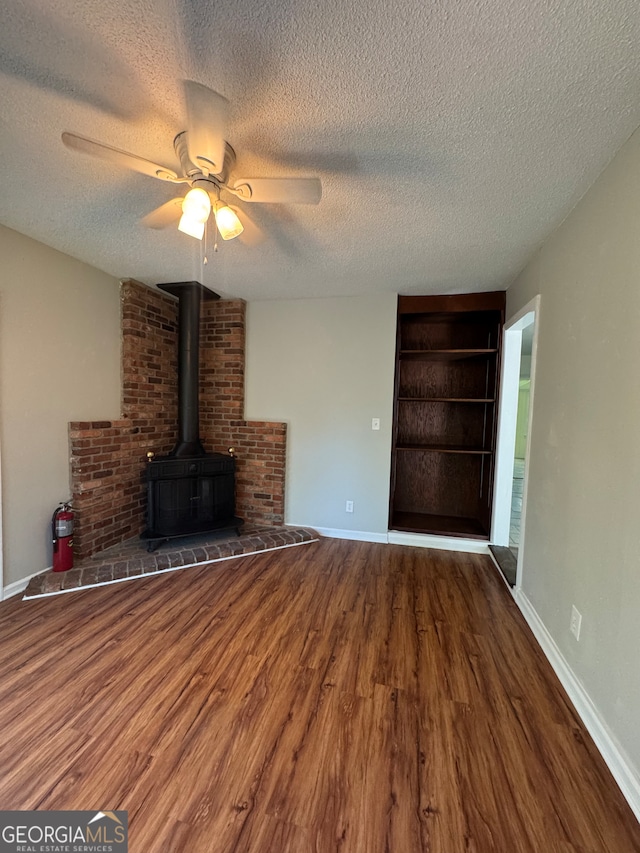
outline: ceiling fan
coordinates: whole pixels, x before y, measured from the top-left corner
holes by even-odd
[[[201,84],[191,81],[184,81],[184,90],[187,112],[187,129],[174,138],[174,147],[180,166],[180,173],[130,153],[69,132],[62,133],[62,141],[69,148],[164,181],[190,185],[187,194],[170,200],[143,218],[143,223],[150,228],[164,228],[179,219],[178,229],[202,241],[206,223],[212,210],[220,237],[226,240],[236,237],[244,231],[243,217],[246,225],[253,225],[246,213],[228,205],[219,197],[223,190],[244,202],[280,204],[318,204],[322,194],[321,182],[318,177],[251,178],[234,176],[235,152],[226,140],[229,108],[229,102],[221,95]]]

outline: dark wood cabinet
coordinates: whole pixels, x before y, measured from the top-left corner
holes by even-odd
[[[502,329],[504,321],[505,292],[448,296],[398,297],[398,313],[390,519],[390,529],[396,530],[486,539],[490,536]]]

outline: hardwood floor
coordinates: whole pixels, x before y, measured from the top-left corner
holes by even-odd
[[[640,828],[570,706],[488,557],[326,539],[321,543],[27,603],[14,599],[0,605],[0,809],[128,809],[131,853],[534,853],[628,853],[640,850]]]

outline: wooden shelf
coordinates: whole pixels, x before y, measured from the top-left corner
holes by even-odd
[[[438,403],[460,403],[483,404],[488,404],[495,403],[495,398],[479,398],[457,397],[421,397],[417,396],[405,397],[398,397],[398,402],[415,402]]]
[[[504,292],[448,296],[398,297],[398,312],[389,528],[411,532],[488,539],[491,521],[500,365],[500,346],[504,316]]]
[[[437,535],[444,535],[478,539],[489,539],[489,535],[478,519],[425,513],[395,511],[391,521],[391,530]]]
[[[423,444],[401,444],[396,446],[396,450],[401,451],[424,451],[438,453],[467,454],[468,455],[491,455],[492,451],[489,449],[485,449],[477,447],[467,447],[459,445]]]
[[[400,350],[400,359],[413,360],[423,360],[446,361],[483,357],[497,353],[497,348],[464,349],[427,349],[405,350]]]

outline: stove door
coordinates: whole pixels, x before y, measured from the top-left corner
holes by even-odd
[[[212,476],[204,475],[152,480],[148,484],[148,502],[149,512],[148,527],[151,534],[159,536],[172,536],[200,532],[226,526],[235,516],[234,473],[222,473]]]

